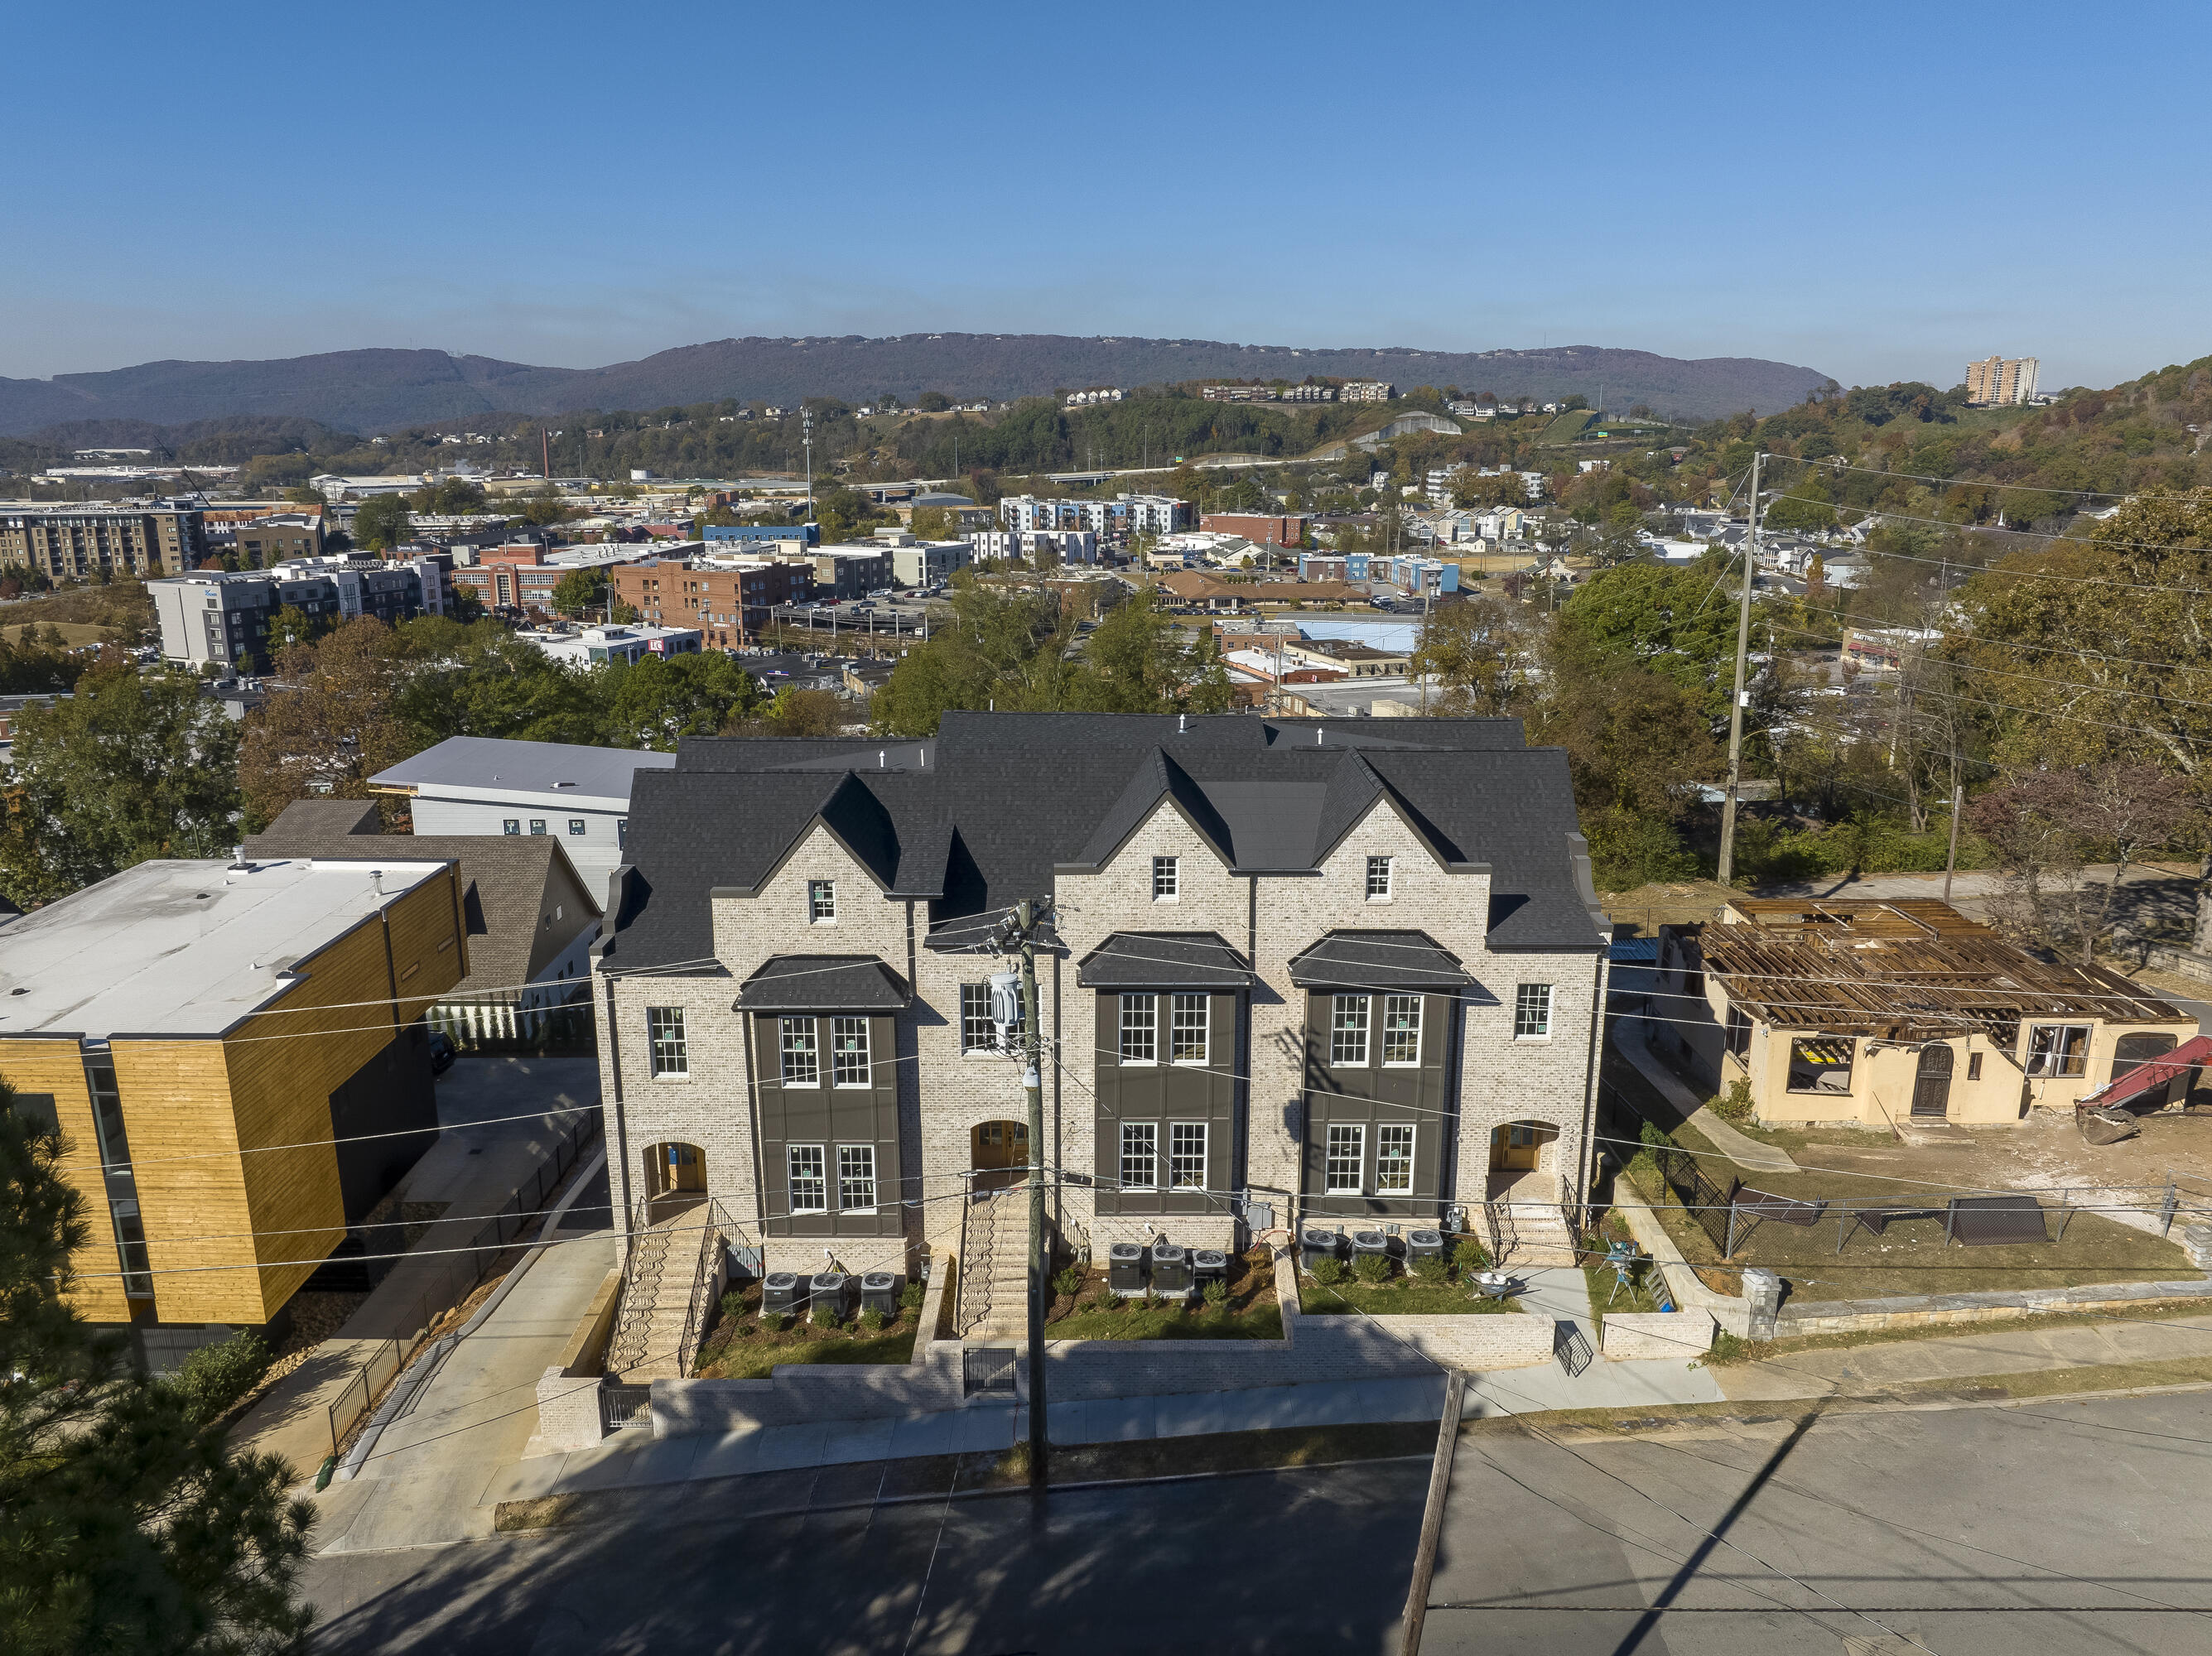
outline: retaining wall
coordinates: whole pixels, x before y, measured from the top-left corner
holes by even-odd
[[[1608,1313],[1603,1319],[1601,1334],[1601,1354],[1608,1360],[1683,1359],[1698,1356],[1711,1349],[1717,1328],[1716,1318],[1705,1309],[1667,1313]]]
[[[1226,1391],[1329,1380],[1403,1377],[1435,1373],[1439,1367],[1488,1370],[1552,1361],[1555,1325],[1550,1318],[1522,1313],[1306,1317],[1298,1311],[1295,1260],[1286,1253],[1275,1264],[1285,1337],[1279,1340],[1051,1341],[1046,1345],[1048,1395],[1059,1401]],[[906,1365],[782,1366],[766,1380],[659,1380],[653,1382],[653,1420],[656,1437],[823,1419],[878,1418],[963,1407],[963,1343],[935,1338],[918,1344],[914,1359]],[[955,1272],[941,1255],[923,1309],[922,1327],[933,1329],[939,1295]]]

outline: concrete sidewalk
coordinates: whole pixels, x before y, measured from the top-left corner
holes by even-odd
[[[1984,1334],[1904,1341],[1794,1353],[1753,1363],[1723,1367],[1712,1372],[1729,1400],[1778,1400],[1877,1392],[1896,1386],[1969,1380],[1983,1376],[2212,1356],[2212,1316],[2184,1316],[2008,1330]]]
[[[1718,1117],[1649,1046],[1650,1023],[1642,1016],[1613,1016],[1608,1019],[1608,1038],[1615,1047],[1687,1122],[1736,1164],[1748,1171],[1787,1173],[1799,1170],[1787,1151],[1749,1137]],[[1618,1146],[1623,1161],[1632,1151]]]

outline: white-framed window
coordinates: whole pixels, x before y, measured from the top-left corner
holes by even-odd
[[[1120,1059],[1124,1065],[1151,1065],[1158,1062],[1158,998],[1155,995],[1124,993],[1120,997]]]
[[[836,919],[836,883],[829,880],[811,880],[808,883],[809,922],[815,925],[834,924]]]
[[[651,1074],[656,1077],[688,1075],[688,1052],[684,1009],[680,1007],[647,1007],[647,1016]]]
[[[1516,1040],[1549,1037],[1552,1008],[1553,986],[1549,984],[1524,984],[1517,986],[1515,1017],[1514,1035]]]
[[[996,1025],[993,1018],[991,990],[988,982],[960,985],[960,1049],[963,1053],[996,1052],[998,1040]]]
[[[1368,1065],[1370,1016],[1370,998],[1364,995],[1340,995],[1333,996],[1330,1038],[1330,1063],[1332,1067],[1364,1067]]]
[[[1409,1124],[1383,1124],[1377,1126],[1375,1190],[1377,1194],[1408,1194],[1412,1193],[1415,1127]]]
[[[1365,858],[1365,897],[1371,901],[1389,900],[1393,895],[1394,858],[1388,855],[1370,855]]]
[[[1209,997],[1203,993],[1176,993],[1171,998],[1170,1059],[1174,1064],[1205,1065],[1209,1057]]]
[[[1152,897],[1155,901],[1174,901],[1179,897],[1179,858],[1175,856],[1156,856],[1152,860]]]
[[[1364,1125],[1331,1124],[1327,1129],[1325,1175],[1325,1189],[1328,1193],[1356,1194],[1361,1192],[1364,1145]]]
[[[811,1016],[787,1016],[779,1018],[781,1082],[785,1087],[817,1087],[820,1083],[820,1073],[817,1019]]]
[[[1423,997],[1416,994],[1390,994],[1384,998],[1382,1047],[1382,1062],[1386,1066],[1417,1066],[1420,1061]]]
[[[1170,1125],[1169,1182],[1170,1189],[1206,1189],[1207,1125],[1201,1123],[1173,1123]]]
[[[1158,1187],[1158,1124],[1146,1122],[1125,1122],[1121,1124],[1120,1144],[1120,1184],[1124,1190],[1146,1190]]]
[[[840,1016],[831,1019],[832,1085],[842,1088],[865,1088],[872,1084],[868,1018],[865,1016]]]
[[[2091,1028],[2087,1025],[2063,1024],[2043,1024],[2030,1027],[2025,1072],[2031,1077],[2075,1077],[2084,1076]]]
[[[839,1186],[839,1208],[846,1212],[872,1212],[877,1208],[876,1152],[873,1144],[839,1145],[838,1149]]]
[[[792,1214],[823,1213],[828,1211],[825,1149],[824,1145],[793,1143],[787,1146],[789,1205]]]

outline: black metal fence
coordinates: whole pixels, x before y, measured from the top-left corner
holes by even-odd
[[[579,986],[565,1003],[524,1006],[520,994],[484,995],[442,1001],[432,1006],[425,1016],[428,1025],[446,1034],[458,1051],[474,1052],[525,1052],[535,1055],[591,1053],[597,1050],[594,1016],[586,986]]]
[[[1662,1183],[1699,1225],[1724,1259],[1728,1254],[1731,1240],[1729,1222],[1729,1193],[1705,1174],[1697,1157],[1670,1144],[1664,1146],[1645,1145],[1644,1154],[1649,1154]]]
[[[1012,1394],[1017,1389],[1016,1370],[1017,1351],[1013,1347],[969,1347],[963,1350],[963,1395],[997,1392]]]
[[[599,1389],[602,1429],[608,1433],[631,1428],[649,1428],[651,1424],[650,1385],[622,1385],[603,1380]]]

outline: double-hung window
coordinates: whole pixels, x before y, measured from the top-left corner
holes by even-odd
[[[817,1020],[812,1016],[787,1016],[779,1019],[782,1084],[787,1087],[819,1087],[820,1075]]]
[[[1124,1190],[1145,1190],[1158,1187],[1158,1125],[1147,1122],[1123,1122],[1121,1130],[1120,1151],[1120,1184]]]
[[[836,883],[829,880],[812,880],[808,883],[809,919],[811,924],[820,925],[834,924],[836,919]]]
[[[1170,1063],[1203,1065],[1208,1059],[1208,1018],[1209,998],[1204,993],[1177,993],[1171,997]]]
[[[823,1213],[828,1211],[825,1149],[822,1144],[787,1144],[787,1149],[790,1211],[795,1214]]]
[[[1156,856],[1152,860],[1152,897],[1155,901],[1174,901],[1179,897],[1179,858],[1175,856]]]
[[[1419,995],[1393,994],[1384,997],[1382,1058],[1384,1066],[1417,1066],[1420,1060],[1422,998]]]
[[[1408,1194],[1412,1192],[1415,1127],[1412,1125],[1384,1124],[1377,1126],[1375,1189],[1377,1194]]]
[[[2033,1077],[2077,1077],[2085,1074],[2090,1029],[2087,1025],[2048,1024],[2031,1026],[2025,1071]]]
[[[991,989],[988,982],[960,985],[960,1034],[962,1052],[995,1052],[998,1045],[997,1028],[993,1017]]]
[[[1325,1189],[1328,1193],[1356,1194],[1361,1192],[1364,1145],[1364,1125],[1331,1124],[1327,1130],[1325,1174]]]
[[[842,1088],[866,1088],[872,1083],[869,1022],[866,1016],[838,1016],[832,1018],[832,1085]]]
[[[688,1054],[684,1009],[680,1007],[647,1007],[647,1015],[651,1074],[656,1077],[688,1075]]]
[[[1174,1123],[1170,1125],[1169,1183],[1171,1189],[1202,1190],[1206,1188],[1207,1126],[1206,1123]]]
[[[1121,998],[1120,1021],[1120,1059],[1124,1065],[1152,1065],[1158,1062],[1158,998],[1151,994],[1123,994]]]
[[[1370,901],[1388,901],[1393,895],[1393,858],[1388,855],[1376,855],[1366,858],[1365,896]]]
[[[1524,984],[1517,986],[1514,1032],[1515,1039],[1547,1038],[1550,1034],[1553,986],[1548,984]]]
[[[847,1212],[872,1212],[877,1207],[875,1148],[872,1144],[842,1145],[838,1148],[839,1180],[839,1208]]]
[[[1330,1062],[1332,1068],[1364,1067],[1368,1065],[1370,998],[1363,995],[1337,995],[1333,997],[1330,1039]]]

